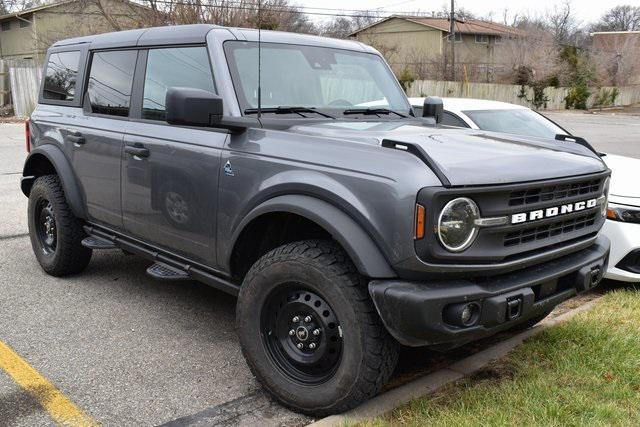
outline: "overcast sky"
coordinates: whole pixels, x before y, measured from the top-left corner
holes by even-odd
[[[293,0],[292,3],[305,7],[305,11],[318,14],[309,16],[318,22],[331,18],[320,14],[325,13],[354,13],[349,10],[342,12],[338,10],[329,10],[321,8],[336,9],[377,10],[383,13],[390,13],[397,12],[408,13],[417,11],[424,12],[438,11],[449,2],[438,0],[321,0]],[[562,0],[456,0],[457,7],[462,7],[480,16],[486,16],[492,11],[495,20],[501,21],[504,9],[507,8],[511,15],[515,12],[522,12],[534,15],[543,14],[548,10],[553,10],[554,5],[560,5]],[[572,6],[576,12],[578,19],[584,22],[591,22],[596,20],[607,10],[615,6],[625,4],[640,6],[640,0],[572,0]]]

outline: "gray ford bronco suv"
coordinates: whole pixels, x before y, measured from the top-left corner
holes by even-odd
[[[134,30],[59,41],[48,50],[38,105],[27,123],[28,151],[21,186],[28,199],[28,223],[34,254],[44,270],[55,277],[79,273],[88,265],[93,251],[117,248],[149,259],[148,274],[157,279],[200,281],[237,297],[237,333],[249,367],[268,391],[290,408],[317,415],[341,412],[376,394],[394,371],[399,346],[430,346],[442,351],[504,330],[527,327],[541,320],[559,303],[598,284],[607,263],[609,242],[597,233],[603,224],[610,172],[593,150],[570,140],[545,140],[440,126],[442,106],[437,97],[426,100],[423,117],[416,117],[395,77],[377,51],[358,42],[274,32],[197,25]]]

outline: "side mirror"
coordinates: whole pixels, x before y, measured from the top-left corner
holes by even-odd
[[[211,126],[215,125],[221,121],[223,114],[223,101],[221,97],[211,92],[200,89],[184,87],[172,87],[167,90],[165,101],[167,115],[167,122],[170,124],[192,126]]]
[[[442,120],[444,109],[442,100],[440,97],[430,96],[424,99],[422,117],[432,117],[435,119],[436,123],[440,123]]]

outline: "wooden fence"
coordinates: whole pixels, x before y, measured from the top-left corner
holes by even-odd
[[[532,107],[531,103],[526,99],[533,99],[533,89],[527,88],[525,92],[525,98],[521,96],[521,86],[489,83],[480,83],[422,80],[416,80],[408,90],[408,96],[413,97],[431,96],[473,98],[500,101]],[[545,94],[548,99],[546,109],[565,109],[565,101],[569,88],[549,88],[544,89]],[[623,106],[630,105],[640,102],[640,86],[618,87],[619,94],[616,100],[616,105]],[[592,107],[600,90],[614,88],[605,87],[601,88],[591,88],[591,95],[587,103],[587,107]]]
[[[42,69],[41,64],[33,60],[0,60],[0,68],[8,77],[10,95],[2,99],[4,105],[11,103],[16,117],[26,117],[32,112],[36,105],[42,73]],[[7,84],[6,80],[2,83]]]
[[[26,117],[32,112],[36,105],[42,73],[42,65],[34,60],[0,60],[0,105],[13,104],[14,114],[18,117]],[[521,97],[521,86],[500,84],[440,81],[430,80],[416,80],[408,90],[408,95],[414,97],[429,96],[473,98],[501,101],[532,107],[531,103],[526,100],[533,98],[533,89],[527,88],[525,92],[526,97]],[[564,100],[568,93],[568,88],[545,88],[545,94],[548,99],[546,109],[565,109]],[[616,105],[626,106],[640,102],[640,86],[618,87],[619,94],[616,100]],[[613,88],[591,88],[592,93],[587,104],[591,108],[600,90]]]

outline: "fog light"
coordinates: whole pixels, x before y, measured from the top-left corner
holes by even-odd
[[[452,304],[445,307],[443,314],[444,321],[449,324],[460,327],[467,327],[474,326],[478,321],[480,317],[480,305],[474,301],[470,303]]]
[[[466,325],[467,324],[472,320],[473,310],[473,306],[469,305],[465,305],[462,311],[461,315],[461,319],[462,323]]]

